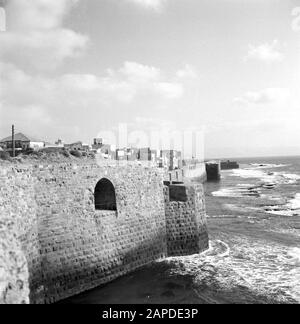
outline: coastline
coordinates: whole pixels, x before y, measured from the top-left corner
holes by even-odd
[[[269,216],[264,219],[250,220],[246,218],[230,217],[208,217],[208,223],[210,232],[211,246],[210,250],[203,254],[184,257],[178,257],[156,262],[130,275],[119,279],[109,284],[84,293],[61,302],[61,303],[82,304],[90,303],[95,304],[126,304],[130,303],[141,304],[256,304],[300,304],[300,272],[294,266],[300,260],[291,253],[300,246],[300,236],[292,233],[292,228],[300,233],[300,219],[296,217],[287,218],[283,217]],[[284,224],[290,235],[280,232],[279,227]]]

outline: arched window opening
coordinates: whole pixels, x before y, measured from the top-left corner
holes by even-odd
[[[117,210],[116,205],[116,200],[115,189],[112,183],[107,179],[101,179],[97,184],[95,188],[95,194],[94,192],[95,200],[95,209],[98,210],[104,210],[115,211]]]

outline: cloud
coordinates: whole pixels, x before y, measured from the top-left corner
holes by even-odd
[[[137,108],[139,103],[143,104],[143,110],[159,104],[167,105],[175,100],[181,99],[184,93],[184,84],[179,83],[175,74],[168,75],[157,68],[140,64],[135,62],[125,62],[119,70],[108,69],[103,75],[87,74],[66,74],[59,76],[30,75],[14,65],[0,62],[1,77],[0,82],[0,102],[2,106],[0,113],[1,119],[9,123],[14,122],[25,130],[31,127],[31,121],[42,121],[35,123],[34,128],[43,134],[46,130],[43,126],[51,127],[47,133],[59,133],[55,127],[73,125],[84,120],[89,125],[91,119],[116,118],[116,113],[127,109],[131,109],[131,105]]]
[[[77,97],[86,107],[90,104],[98,105],[107,104],[114,102],[124,104],[129,104],[135,99],[138,93],[138,87],[133,83],[125,79],[121,80],[116,76],[99,76],[87,74],[68,74],[60,77],[57,81],[57,83],[62,90],[66,93],[67,97],[73,98]]]
[[[125,62],[123,67],[119,70],[119,74],[127,79],[127,82],[133,86],[136,89],[142,92],[145,91],[149,91],[160,95],[168,99],[174,99],[182,97],[184,90],[182,84],[176,81],[167,81],[167,79],[159,68],[144,65],[134,62]],[[118,76],[113,71],[112,75],[115,77]]]
[[[192,77],[192,68],[185,67],[178,71],[168,72],[154,66],[127,61],[119,68],[109,69],[100,74],[76,73],[71,73],[60,75],[54,70],[62,64],[66,59],[76,57],[84,53],[89,41],[88,37],[64,26],[64,20],[71,10],[80,0],[10,0],[7,6],[8,26],[7,32],[0,34],[0,119],[6,126],[15,123],[23,132],[40,137],[45,137],[50,134],[57,134],[54,136],[85,137],[83,133],[103,127],[104,123],[113,123],[117,120],[126,119],[130,115],[127,111],[132,110],[136,112],[173,107],[174,101],[181,100],[188,85],[187,79]],[[144,3],[145,8],[159,10],[164,2],[158,1]]]
[[[298,32],[300,31],[300,7],[295,7],[292,11],[292,16],[296,16],[295,17],[292,22],[291,26],[293,31]]]
[[[280,45],[278,41],[279,40],[275,40],[271,43],[266,43],[261,45],[255,46],[250,44],[248,48],[248,53],[246,57],[245,58],[246,61],[251,60],[257,60],[269,63],[279,62],[283,61],[284,57],[284,55],[280,50]]]
[[[82,74],[65,74],[56,78],[36,77],[30,75],[10,64],[0,64],[2,80],[1,84],[2,96],[6,95],[6,99],[20,103],[30,101],[43,101],[47,105],[47,100],[56,97],[60,100],[65,101],[69,98],[73,100],[75,98],[81,101],[84,100],[89,102],[91,97],[100,102],[105,103],[115,101],[123,103],[129,103],[139,96],[157,96],[161,99],[176,99],[181,97],[184,92],[184,88],[183,84],[173,81],[174,77],[165,77],[159,69],[142,65],[134,62],[125,62],[119,70],[108,70],[105,75]]]
[[[192,66],[188,64],[187,63],[183,69],[178,70],[176,74],[179,79],[198,79],[199,77],[199,76],[195,68]]]
[[[96,95],[100,101],[107,103],[108,102],[115,101],[126,104],[130,103],[138,97],[158,97],[162,100],[167,100],[178,99],[182,97],[184,93],[184,85],[176,80],[175,76],[171,76],[167,77],[159,68],[149,66],[134,62],[125,62],[119,70],[107,69],[106,74],[100,76],[89,74],[71,74],[63,75],[59,80],[59,87],[68,93],[74,91],[78,93],[83,93],[84,96]]]
[[[178,129],[177,124],[174,122],[169,120],[161,119],[150,117],[143,117],[139,116],[134,119],[134,126],[142,130],[151,131],[152,131],[172,132]]]
[[[87,46],[89,38],[74,31],[63,27],[63,19],[79,0],[11,0],[8,4],[6,9],[7,15],[7,32],[0,34],[0,40],[1,44],[0,53],[1,60],[9,61],[27,68],[32,67],[39,70],[52,69],[56,67],[63,62],[66,58],[75,57],[83,53]]]
[[[33,30],[50,30],[58,28],[62,25],[64,17],[70,10],[79,0],[9,0],[6,10],[9,21],[9,28],[16,31]]]
[[[234,103],[239,104],[249,105],[251,104],[258,105],[262,105],[276,103],[283,103],[287,101],[289,99],[290,95],[290,90],[285,88],[268,88],[261,91],[254,92],[248,92],[242,96],[234,99]]]
[[[87,38],[72,31],[73,30],[62,29],[43,32],[32,32],[23,34],[6,32],[6,33],[1,34],[0,39],[1,44],[0,53],[0,57],[5,61],[12,61],[21,66],[30,67],[40,70],[48,70],[56,68],[59,65],[67,58],[75,57],[81,55],[83,50],[86,46],[87,42]]]
[[[123,66],[118,73],[114,73],[110,76],[110,80],[118,83],[124,81],[130,86],[135,89],[137,93],[148,93],[157,94],[161,96],[166,99],[176,99],[182,97],[184,92],[184,88],[183,84],[178,82],[175,77],[171,78],[166,77],[162,71],[158,68],[140,64],[135,62],[125,62]]]
[[[157,68],[144,65],[134,62],[125,62],[123,67],[120,70],[121,73],[128,77],[128,79],[134,82],[154,81],[159,79],[160,77],[161,79],[161,73],[160,69]]]
[[[154,88],[157,92],[163,96],[168,99],[176,99],[182,97],[184,92],[184,89],[182,84],[169,82],[159,82],[154,84]]]
[[[64,75],[61,79],[62,87],[66,89],[75,89],[82,92],[92,92],[96,91],[98,95],[106,102],[109,100],[116,100],[125,103],[129,103],[139,96],[159,96],[161,100],[177,99],[183,96],[184,92],[184,86],[171,77],[166,77],[159,68],[144,65],[134,62],[125,62],[119,70],[108,69],[106,75],[102,76],[75,74]]]
[[[125,0],[127,1],[135,4],[146,9],[154,10],[155,11],[159,12],[163,9],[164,3],[165,5],[166,0]]]

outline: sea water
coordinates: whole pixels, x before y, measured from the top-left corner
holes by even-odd
[[[223,236],[224,243],[229,244],[231,249],[229,257],[222,261],[223,267],[226,263],[233,270],[241,276],[240,283],[244,282],[253,291],[257,291],[259,295],[272,296],[273,300],[286,302],[290,296],[296,302],[300,302],[300,157],[274,157],[270,158],[261,158],[239,159],[240,169],[223,171],[221,182],[205,183],[207,214],[211,226],[213,237],[219,238]]]
[[[260,213],[266,213],[285,216],[300,216],[300,157],[289,157],[285,158],[262,158],[240,159],[240,169],[222,171],[222,180],[217,183],[206,183],[207,203],[208,213],[215,216],[219,216],[225,213],[231,215],[236,215],[242,211],[259,216]]]

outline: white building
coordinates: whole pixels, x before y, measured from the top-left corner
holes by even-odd
[[[45,142],[33,138],[25,135],[22,133],[18,133],[14,135],[15,149],[16,154],[20,153],[25,152],[31,149],[33,150],[37,150],[41,149],[45,147]],[[5,150],[11,153],[13,148],[13,145],[12,136],[8,136],[10,137],[5,138],[0,141],[0,147]]]

